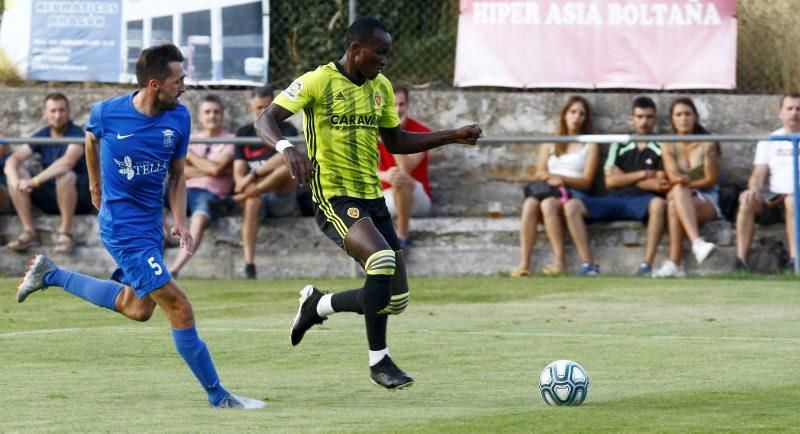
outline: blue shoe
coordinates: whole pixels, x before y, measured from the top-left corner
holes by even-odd
[[[645,262],[642,262],[637,269],[635,273],[635,276],[640,277],[650,277],[652,274],[652,270],[651,265]]]
[[[408,239],[398,238],[400,248],[404,250],[407,249],[412,246],[412,242],[411,239]]]
[[[584,263],[578,272],[578,276],[598,276],[600,272],[599,264],[592,264]]]

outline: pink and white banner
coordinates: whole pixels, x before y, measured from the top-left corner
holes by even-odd
[[[495,86],[525,88],[629,88],[652,89],[731,89],[736,87],[736,0],[531,0],[515,1],[493,0],[460,0],[460,9],[454,82],[455,86]]]

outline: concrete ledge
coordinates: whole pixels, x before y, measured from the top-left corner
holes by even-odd
[[[406,256],[410,275],[423,276],[468,275],[490,275],[509,272],[517,263],[519,252],[518,242],[519,220],[513,216],[494,219],[476,217],[439,217],[413,220],[411,224],[413,244]],[[320,233],[313,218],[272,219],[260,228],[257,244],[256,264],[260,278],[268,279],[275,278],[356,276],[361,272],[358,266],[332,242]],[[100,277],[108,276],[116,266],[99,240],[96,216],[77,216],[72,229],[78,246],[74,255],[56,255],[52,253],[59,216],[37,216],[37,224],[43,244],[39,251],[52,256],[57,263],[67,268]],[[240,217],[225,217],[208,231],[201,247],[183,271],[182,276],[210,278],[243,278],[243,265],[240,237]],[[591,245],[604,275],[627,275],[632,273],[641,261],[646,236],[643,225],[634,221],[589,225]],[[689,274],[704,275],[730,272],[735,255],[735,234],[729,222],[719,221],[704,225],[701,230],[704,237],[720,246],[719,251],[698,268],[686,245],[685,266]],[[19,254],[3,249],[0,255],[0,274],[17,275],[24,271],[30,254]],[[533,270],[538,271],[545,264],[552,261],[552,253],[544,233],[540,230],[533,256]],[[0,233],[10,240],[22,230],[15,216],[1,216]],[[767,236],[785,239],[783,225],[757,228],[756,238]],[[571,243],[567,240],[567,258],[571,271],[577,271],[580,262]],[[667,238],[665,234],[656,259],[656,266],[663,261],[667,252]],[[168,262],[175,257],[177,249],[168,247],[166,254]]]

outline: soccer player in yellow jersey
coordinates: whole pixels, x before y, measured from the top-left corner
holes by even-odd
[[[393,87],[381,71],[386,65],[392,39],[386,27],[376,18],[364,17],[356,20],[346,31],[346,51],[340,60],[322,66],[301,76],[279,95],[255,122],[256,132],[265,143],[276,147],[300,185],[311,184],[317,222],[322,231],[364,267],[367,277],[362,288],[330,294],[322,292],[310,285],[301,290],[300,305],[291,330],[291,344],[297,345],[311,326],[321,323],[334,312],[354,312],[364,314],[369,348],[370,377],[373,383],[391,389],[412,385],[414,379],[397,367],[390,357],[386,341],[387,315],[402,313],[407,306],[409,293],[403,256],[396,254],[401,248],[385,203],[377,174],[378,153],[376,136],[379,132],[388,150],[396,154],[417,153],[451,143],[475,144],[482,132],[478,125],[427,133],[411,133],[400,130],[400,121],[395,109]],[[304,126],[308,149],[308,157],[295,149],[280,133],[278,124],[300,109],[304,110]]]

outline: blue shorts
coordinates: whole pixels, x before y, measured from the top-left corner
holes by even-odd
[[[187,188],[187,206],[189,215],[191,216],[197,213],[205,216],[209,221],[215,221],[218,216],[218,214],[215,209],[215,204],[223,199],[207,190],[199,188]]]
[[[260,220],[270,218],[294,216],[299,215],[299,209],[296,190],[292,190],[291,192],[281,195],[275,192],[271,192],[261,195],[261,206],[259,214]]]
[[[615,192],[605,196],[598,197],[586,196],[580,198],[584,204],[589,214],[586,220],[589,223],[603,221],[618,221],[622,220],[646,222],[648,215],[648,209],[650,201],[658,196],[652,193],[647,193],[639,195],[634,195],[622,192]]]
[[[707,201],[711,203],[715,209],[717,214],[717,219],[723,219],[724,216],[719,206],[719,189],[716,185],[709,190],[705,190],[693,189],[692,191],[693,195],[697,197],[704,202]]]
[[[141,298],[167,284],[172,278],[163,257],[163,243],[157,240],[137,240],[137,245],[126,245],[109,242],[103,237],[103,244],[114,259],[118,267],[111,276],[112,280],[132,287],[137,297]]]

